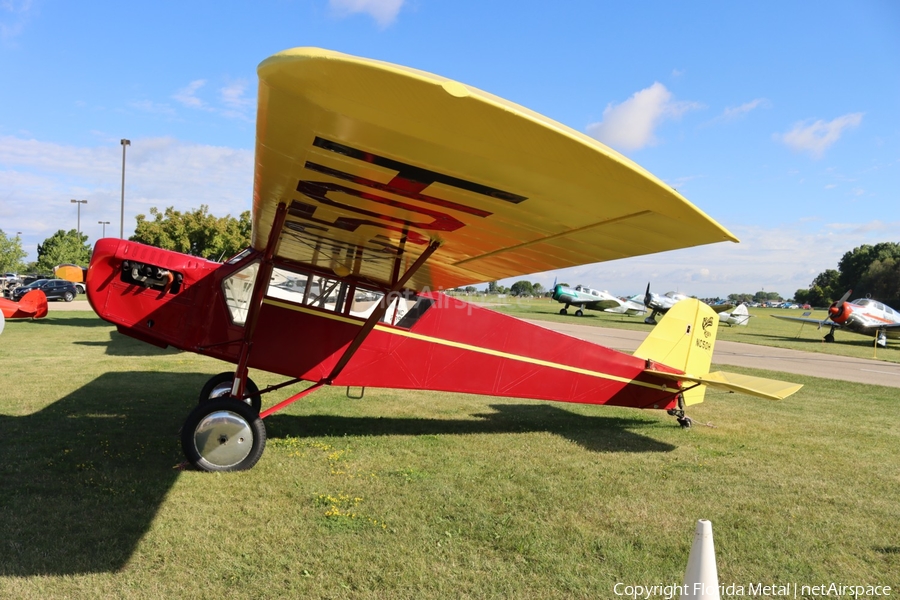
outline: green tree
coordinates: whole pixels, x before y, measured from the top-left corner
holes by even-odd
[[[91,254],[91,247],[87,243],[88,235],[80,234],[74,229],[67,231],[59,230],[37,247],[37,271],[46,274],[52,274],[56,266],[63,264],[74,264],[84,267],[88,265]]]
[[[510,293],[515,296],[526,296],[533,295],[533,284],[525,280],[519,280],[521,281],[514,282],[510,288]]]
[[[14,237],[8,236],[0,229],[0,273],[11,272],[19,272],[23,270],[24,265],[23,260],[27,254],[22,247],[21,240],[18,235]]]
[[[842,295],[844,291],[840,282],[841,276],[837,270],[832,269],[828,269],[817,276],[810,285],[807,297],[807,301],[810,305],[821,307],[828,306]]]
[[[208,212],[208,205],[201,205],[199,209],[183,213],[169,206],[162,213],[155,207],[150,209],[151,221],[143,214],[138,214],[135,234],[130,240],[170,250],[214,260],[220,260],[233,255],[249,245],[252,225],[249,211],[243,212],[237,220],[229,215],[218,218]]]
[[[884,242],[873,245],[862,245],[844,254],[839,262],[841,294],[850,288],[854,290],[854,296],[877,295],[876,289],[882,289],[886,285],[872,278],[877,273],[886,273],[883,266],[887,260],[900,261],[900,244],[891,242]],[[869,269],[877,262],[881,263],[871,275]],[[869,286],[875,286],[871,290]]]
[[[545,291],[541,283],[533,283],[532,288],[533,293],[536,297],[537,296],[543,295]]]
[[[867,294],[892,306],[900,306],[900,260],[890,257],[873,261],[859,281],[859,288]]]

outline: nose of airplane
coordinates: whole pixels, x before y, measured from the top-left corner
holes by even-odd
[[[833,322],[844,322],[851,312],[848,307],[845,306],[847,300],[852,292],[852,290],[848,290],[841,298],[841,299],[830,306],[828,310],[829,316]]]

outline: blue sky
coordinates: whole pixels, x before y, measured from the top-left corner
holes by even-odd
[[[257,64],[269,55],[295,46],[317,46],[406,65],[449,77],[517,102],[609,144],[663,179],[740,238],[742,244],[720,244],[530,276],[548,286],[555,277],[624,295],[641,292],[649,280],[658,293],[672,289],[703,296],[763,290],[791,295],[857,245],[900,240],[900,9],[897,2],[675,3],[389,0],[262,0],[252,3],[202,1],[139,3],[0,0],[0,228],[9,235],[20,231],[30,261],[36,258],[36,245],[58,230],[76,227],[76,207],[69,199],[82,199],[81,227],[95,241],[105,220],[107,235],[119,235],[122,138],[127,138],[125,236],[133,231],[135,215],[154,206],[190,209],[206,203],[217,216],[249,209],[252,182]]]

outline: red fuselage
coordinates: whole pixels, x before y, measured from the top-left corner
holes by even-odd
[[[122,333],[159,346],[171,346],[237,364],[245,341],[250,343],[249,367],[315,382],[326,380],[365,322],[365,295],[387,291],[361,281],[313,272],[302,266],[274,263],[284,282],[278,284],[273,276],[248,341],[242,323],[240,284],[260,258],[260,252],[248,251],[223,264],[119,239],[103,239],[96,243],[87,278],[87,295],[94,310]],[[645,372],[647,361],[540,327],[436,292],[407,294],[404,311],[394,307],[374,328],[347,364],[330,383],[337,385],[432,390],[597,404],[666,409],[675,407],[677,390],[672,382]],[[655,363],[656,370],[680,372]]]

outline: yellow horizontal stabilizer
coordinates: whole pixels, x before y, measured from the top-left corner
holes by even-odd
[[[742,393],[772,400],[781,400],[793,394],[802,388],[802,384],[791,383],[777,380],[719,371],[700,376],[684,374],[680,375],[676,374],[664,373],[654,371],[654,375],[666,377],[677,380],[698,383],[711,387]]]

